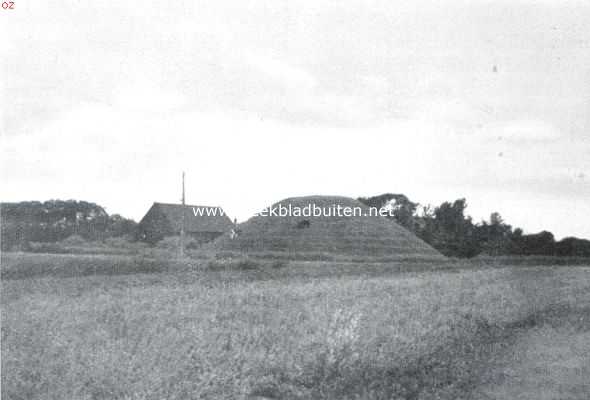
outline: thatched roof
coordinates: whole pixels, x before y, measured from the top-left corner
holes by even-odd
[[[184,212],[184,218],[185,230],[187,233],[194,232],[227,232],[234,226],[229,217],[225,214],[221,207],[187,205],[160,203],[153,203],[152,210],[154,208],[164,216],[174,232],[179,232],[181,227],[182,215]],[[203,215],[195,215],[194,209],[199,209],[203,210]],[[209,216],[206,211],[210,212]]]
[[[264,216],[258,215],[239,225],[240,236],[232,239],[228,234],[222,236],[211,245],[217,250],[235,250],[245,252],[295,252],[299,253],[320,252],[355,255],[363,255],[444,259],[441,254],[409,231],[390,219],[380,216],[354,216],[350,217],[338,216],[305,217],[293,216]],[[314,204],[320,207],[330,207],[336,205],[349,208],[357,207],[366,214],[369,208],[355,199],[337,196],[310,196],[285,199],[273,205],[304,207],[309,204]]]

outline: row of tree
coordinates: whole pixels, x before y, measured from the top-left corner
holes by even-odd
[[[392,210],[392,218],[445,255],[457,257],[472,257],[479,254],[496,255],[545,255],[568,256],[590,256],[590,241],[571,237],[556,241],[553,234],[547,231],[534,234],[524,234],[522,228],[514,228],[503,220],[499,213],[495,212],[490,215],[489,221],[484,220],[478,223],[474,223],[471,217],[466,214],[467,203],[465,199],[459,199],[452,202],[444,202],[437,207],[423,206],[408,199],[405,195],[388,193],[377,196],[358,199],[368,206],[380,208],[386,207]]]
[[[1,237],[2,250],[26,246],[30,242],[54,242],[62,240],[73,235],[77,235],[88,240],[103,240],[107,238],[125,236],[133,236],[137,225],[133,220],[127,219],[117,214],[109,215],[101,206],[90,202],[70,200],[52,200],[43,202],[34,202],[0,203]]]
[[[545,231],[535,234],[524,234],[522,229],[513,227],[505,222],[498,213],[491,213],[489,220],[476,223],[466,213],[467,204],[465,199],[459,199],[452,202],[445,202],[435,207],[421,205],[408,199],[404,194],[389,194],[358,199],[369,206],[380,208],[386,207],[392,209],[392,218],[445,255],[457,257],[472,257],[479,254],[498,255],[545,255],[568,256],[590,256],[590,241],[571,237],[556,241],[552,233]],[[1,239],[2,249],[24,248],[29,242],[57,242],[73,235],[77,235],[89,241],[102,240],[115,237],[126,237],[133,240],[136,236],[137,222],[117,215],[109,215],[101,206],[90,202],[70,200],[52,200],[44,202],[0,203]]]

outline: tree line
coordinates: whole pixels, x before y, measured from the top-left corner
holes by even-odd
[[[2,249],[26,248],[27,244],[31,242],[56,242],[67,238],[76,235],[88,240],[102,240],[113,237],[133,236],[137,225],[133,220],[125,218],[117,214],[110,215],[99,205],[85,201],[67,200],[50,200],[44,202],[32,201],[0,204],[1,236]]]
[[[368,206],[379,208],[387,207],[392,209],[391,218],[412,232],[446,256],[459,257],[471,257],[481,254],[494,255],[590,256],[590,241],[571,237],[556,241],[553,234],[547,231],[534,234],[524,234],[522,228],[514,228],[503,220],[499,213],[495,212],[490,215],[489,219],[474,223],[471,217],[466,214],[467,203],[465,199],[459,199],[452,202],[444,202],[438,206],[424,206],[412,201],[402,194],[386,194],[358,199]],[[79,236],[89,241],[103,240],[119,236],[135,241],[137,232],[137,223],[118,214],[110,215],[100,206],[91,202],[71,200],[51,200],[43,202],[36,201],[12,203],[0,203],[1,250],[24,249],[31,242],[57,242],[74,235]]]
[[[392,209],[391,218],[412,232],[446,256],[457,257],[471,257],[481,254],[496,256],[501,255],[535,255],[558,256],[590,256],[590,241],[573,237],[568,237],[556,242],[554,235],[550,232],[546,231],[533,234],[524,234],[522,228],[514,228],[503,220],[500,214],[496,212],[491,213],[489,219],[474,223],[471,217],[466,214],[467,203],[464,198],[449,202],[444,202],[438,206],[424,206],[412,201],[402,194],[387,193],[378,196],[359,198],[361,202],[371,207],[381,208],[386,207]]]

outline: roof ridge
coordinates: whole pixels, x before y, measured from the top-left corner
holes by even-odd
[[[179,207],[199,207],[218,208],[223,208],[220,206],[203,205],[199,205],[185,204],[185,205],[173,203],[154,202],[153,204],[156,205],[174,206]]]
[[[166,218],[175,232],[179,231],[182,218],[184,214],[185,228],[186,232],[224,232],[229,230],[233,225],[230,218],[220,206],[200,206],[183,204],[166,203],[154,202],[152,207],[159,209],[164,218]],[[207,210],[207,212],[195,212],[195,209]]]

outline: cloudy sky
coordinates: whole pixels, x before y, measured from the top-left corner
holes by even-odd
[[[590,3],[582,1],[358,1],[354,0],[160,1],[116,2],[15,0],[15,10],[0,10],[2,37],[2,136],[0,181],[3,201],[81,198],[104,205],[109,212],[140,219],[153,201],[179,202],[181,170],[187,171],[187,202],[202,205],[220,205],[240,220],[283,197],[311,194],[366,196],[389,192],[404,193],[415,201],[434,204],[466,196],[469,213],[477,220],[498,210],[506,220],[530,233],[548,228],[559,238],[567,235],[590,236]]]

